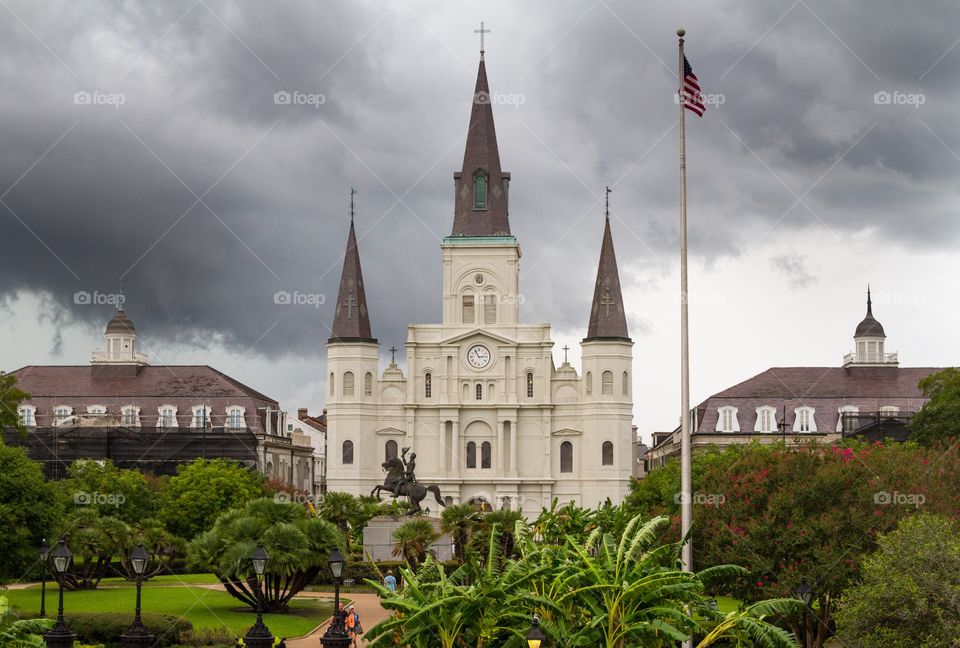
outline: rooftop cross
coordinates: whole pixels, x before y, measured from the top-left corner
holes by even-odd
[[[395,356],[396,350],[397,350],[395,346],[393,346],[389,349],[391,353],[391,364],[396,364],[395,361]]]
[[[354,197],[358,191],[355,188],[351,187],[350,192],[350,212],[351,224],[354,220],[355,208]]]
[[[353,295],[353,291],[351,289],[343,303],[347,306],[347,319],[352,319],[352,311],[353,307],[357,305],[356,300]]]
[[[609,220],[609,210],[610,194],[612,190],[608,185],[605,189],[605,217]]]
[[[484,28],[484,23],[485,22],[481,21],[479,30],[474,30],[474,33],[480,33],[480,53],[482,58],[485,51],[484,38],[485,33],[491,33],[491,30]]]
[[[569,346],[564,345],[563,349],[564,353],[564,364],[568,364],[568,356]]]
[[[616,302],[611,298],[609,289],[606,289],[604,296],[601,298],[600,303],[606,306],[606,316],[609,317],[610,313],[610,305]]]

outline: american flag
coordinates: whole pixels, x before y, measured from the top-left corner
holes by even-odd
[[[684,69],[683,88],[681,92],[681,100],[685,108],[695,113],[699,116],[702,116],[706,109],[703,99],[699,82],[686,56],[684,56]]]

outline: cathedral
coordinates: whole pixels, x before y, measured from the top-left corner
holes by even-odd
[[[406,376],[394,361],[381,373],[378,366],[380,348],[372,330],[352,217],[327,353],[328,387],[327,489],[365,495],[384,480],[383,462],[393,457],[415,455],[418,482],[438,485],[446,504],[469,502],[484,508],[505,508],[535,515],[555,498],[589,507],[624,499],[633,469],[635,440],[632,424],[632,343],[628,332],[609,218],[605,219],[587,335],[582,341],[582,374],[567,362],[554,366],[550,324],[522,324],[520,317],[520,245],[509,229],[509,172],[502,171],[484,59],[481,54],[462,168],[454,174],[455,196],[452,231],[442,242],[442,323],[409,325],[406,343]]]

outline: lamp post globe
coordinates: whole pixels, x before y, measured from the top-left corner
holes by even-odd
[[[532,625],[526,636],[526,640],[529,648],[541,648],[541,644],[546,638],[539,626],[539,617],[535,614],[533,617]]]
[[[335,590],[334,607],[331,621],[325,633],[321,638],[321,645],[325,648],[348,648],[352,641],[347,633],[345,619],[346,611],[340,609],[340,586],[342,582],[343,571],[346,561],[338,548],[334,547],[328,559],[328,563],[334,580]]]
[[[247,633],[244,638],[244,645],[248,648],[271,648],[275,639],[263,620],[262,615],[263,611],[262,598],[261,579],[266,572],[266,567],[269,561],[269,556],[262,546],[258,546],[251,556],[251,561],[255,574],[255,592],[257,605],[256,609],[257,615],[256,622]]]
[[[154,642],[154,636],[143,623],[141,617],[141,600],[142,578],[149,561],[149,556],[142,544],[138,544],[131,553],[130,562],[136,578],[136,601],[134,621],[128,629],[121,637],[121,645],[125,648],[133,648],[151,646]]]
[[[72,648],[77,635],[71,631],[64,619],[63,598],[63,584],[66,573],[69,568],[72,558],[72,553],[66,545],[65,540],[61,539],[56,547],[52,552],[48,552],[52,559],[54,571],[58,584],[59,595],[58,614],[56,623],[52,629],[43,636],[48,648]]]

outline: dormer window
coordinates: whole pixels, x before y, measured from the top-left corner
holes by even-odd
[[[35,409],[36,410],[35,406],[29,405],[24,405],[18,408],[18,413],[20,425],[27,427],[36,427]]]
[[[54,409],[54,426],[66,425],[73,412],[72,407],[66,406],[56,406]]]
[[[245,422],[245,408],[238,406],[231,406],[227,408],[227,427],[233,429],[240,429],[246,427]]]
[[[814,414],[815,410],[812,407],[804,406],[795,409],[795,420],[793,428],[793,432],[817,432]]]
[[[716,429],[717,432],[740,432],[737,416],[738,408],[730,406],[723,406],[718,409],[718,419]]]
[[[140,425],[139,414],[139,408],[131,405],[132,406],[124,406],[121,410],[121,425],[128,427],[137,427]]]
[[[87,408],[87,414],[102,415],[107,413],[107,408],[103,405],[88,405]]]
[[[205,405],[192,406],[192,418],[190,428],[205,428],[211,426],[212,422],[211,410],[209,406]]]
[[[170,405],[163,405],[158,408],[158,422],[157,427],[169,429],[178,427],[177,414],[177,407]]]
[[[487,200],[488,178],[486,174],[478,173],[473,177],[474,193],[474,210],[487,210]]]
[[[754,432],[769,433],[774,431],[777,425],[776,416],[776,410],[771,406],[762,406],[756,409],[757,415]]]

